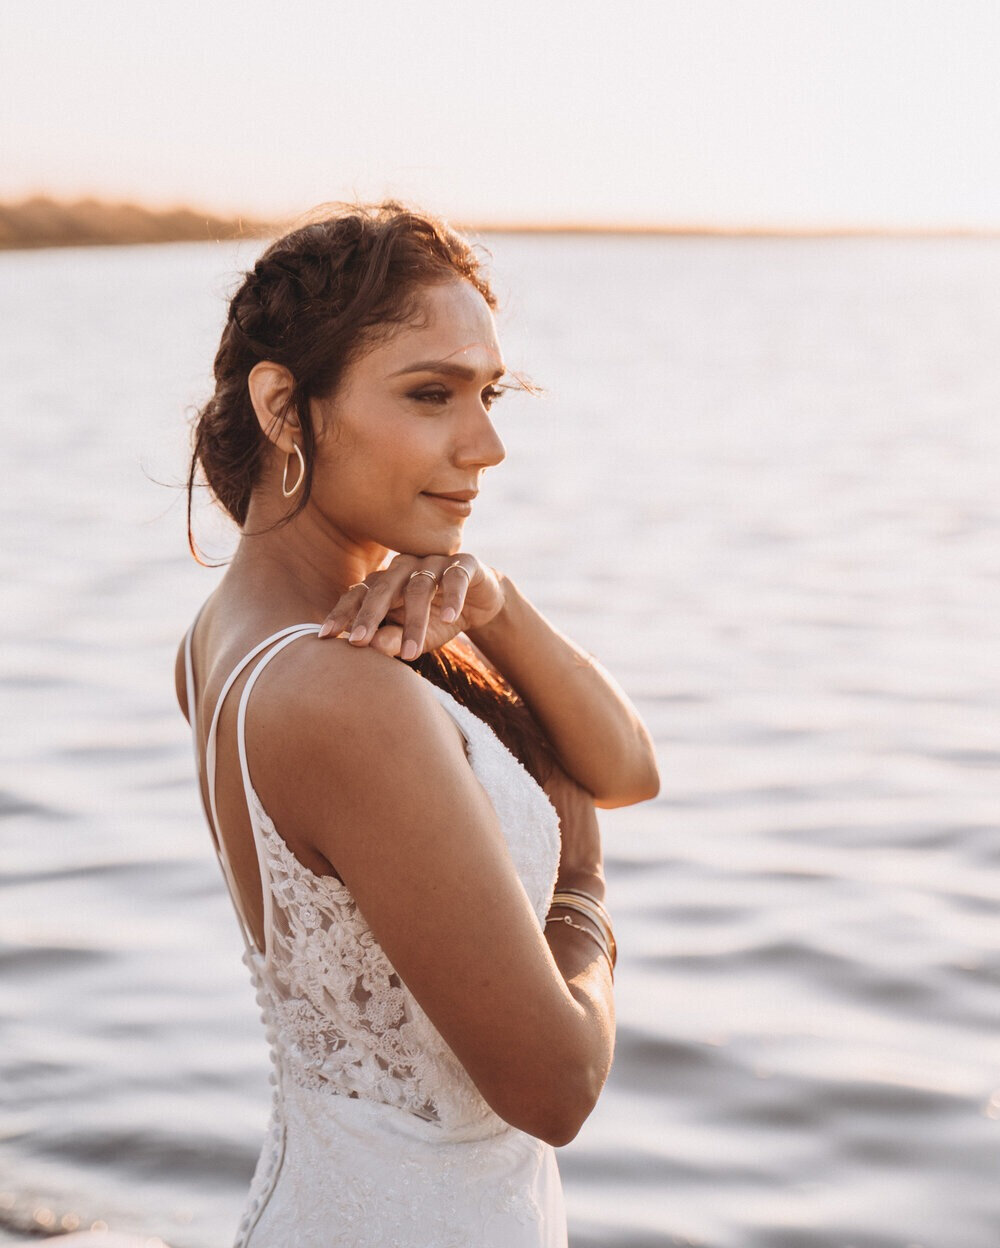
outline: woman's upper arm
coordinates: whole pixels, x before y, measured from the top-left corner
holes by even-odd
[[[179,706],[186,719],[190,719],[187,694],[185,651],[185,643],[182,641],[176,657],[175,666],[175,690]]]
[[[332,662],[303,645],[297,658],[255,695],[255,707],[248,721],[248,749],[255,785],[278,827],[294,828],[295,836],[323,854],[344,881],[385,954],[488,1101],[508,1121],[540,1111],[576,1077],[567,1067],[587,1063],[587,1032],[581,1010],[563,981],[510,857],[495,811],[467,762],[455,724],[418,678],[402,665],[376,654],[352,651]],[[336,680],[314,670],[325,666],[336,668]],[[530,1131],[534,1123],[514,1122]]]

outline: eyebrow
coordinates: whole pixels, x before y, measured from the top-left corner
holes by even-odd
[[[477,370],[465,365],[446,360],[425,360],[407,366],[389,375],[391,377],[420,372],[432,372],[471,381],[475,380],[478,375]],[[490,379],[496,380],[503,376],[507,370],[501,366],[495,370]]]

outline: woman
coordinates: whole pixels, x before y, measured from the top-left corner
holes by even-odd
[[[443,224],[392,203],[346,209],[281,238],[266,251],[234,296],[215,364],[216,391],[197,421],[193,466],[243,531],[235,557],[180,648],[177,696],[194,729],[203,800],[243,933],[272,1050],[275,1109],[236,1243],[255,1247],[520,1248],[566,1244],[565,1217],[553,1149],[574,1137],[603,1087],[613,1054],[613,949],[594,807],[628,804],[654,795],[659,784],[649,738],[632,706],[598,666],[546,623],[510,580],[461,550],[462,529],[484,473],[505,455],[488,414],[505,371],[493,321],[494,298],[470,246]]]

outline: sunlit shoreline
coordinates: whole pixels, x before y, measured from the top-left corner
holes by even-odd
[[[222,215],[187,206],[160,208],[88,198],[66,201],[39,195],[13,202],[0,202],[0,250],[29,250],[58,247],[103,246],[266,238],[282,230],[289,221],[265,221],[242,215]],[[753,223],[664,222],[552,220],[455,220],[460,229],[477,234],[658,236],[670,237],[827,238],[892,237],[917,238],[1000,238],[1000,227],[926,225],[905,227],[855,223],[812,225]]]

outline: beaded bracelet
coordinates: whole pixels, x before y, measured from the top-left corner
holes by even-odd
[[[549,916],[546,920],[546,926],[550,923],[562,923],[586,935],[596,944],[608,963],[612,981],[614,981],[614,963],[608,948],[600,936],[594,931],[574,922],[570,916]]]

